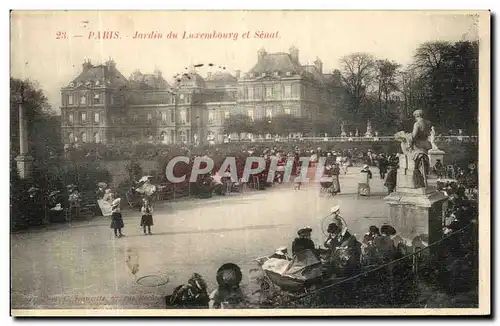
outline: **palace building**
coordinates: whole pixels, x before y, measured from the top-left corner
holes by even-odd
[[[147,75],[136,70],[127,80],[118,70],[114,61],[110,60],[103,64],[94,66],[89,60],[83,63],[81,73],[61,89],[62,102],[61,135],[64,144],[87,142],[111,144],[126,139],[141,142],[160,142],[168,144],[181,142],[202,143],[209,141],[222,142],[225,137],[223,129],[224,122],[233,114],[247,115],[252,120],[263,119],[285,114],[312,119],[320,119],[324,116],[334,114],[337,108],[340,89],[340,73],[324,74],[321,59],[316,59],[313,65],[302,65],[299,60],[299,50],[293,46],[288,53],[268,53],[263,49],[258,51],[256,64],[243,75],[237,70],[235,75],[225,72],[210,73],[204,78],[194,71],[181,76],[175,82],[175,86],[166,81],[159,70]]]

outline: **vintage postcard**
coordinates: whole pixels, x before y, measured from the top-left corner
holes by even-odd
[[[391,315],[490,315],[490,11],[11,11],[10,142],[11,312],[13,316],[212,316]]]

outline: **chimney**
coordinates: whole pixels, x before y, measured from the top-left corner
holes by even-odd
[[[258,60],[259,62],[264,58],[267,53],[265,49],[263,48],[261,48],[258,52]]]
[[[238,80],[239,78],[240,80],[241,72],[240,70],[236,70],[235,72],[235,76]]]
[[[84,61],[83,65],[82,63],[83,71],[86,71],[90,69],[91,67],[92,69],[92,64],[90,60],[90,59],[88,60],[84,60]]]
[[[317,57],[315,61],[314,60],[314,64],[317,69],[321,74],[322,72],[323,64],[321,60]]]
[[[207,78],[211,78],[212,74],[211,72],[207,72]]]
[[[294,62],[299,63],[299,51],[295,46],[291,46],[289,50],[289,53],[293,61],[296,61]]]

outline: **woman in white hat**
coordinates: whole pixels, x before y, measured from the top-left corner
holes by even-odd
[[[110,228],[114,229],[115,238],[119,238],[123,237],[122,230],[123,226],[124,228],[124,223],[122,218],[121,209],[120,211],[121,198],[116,198],[112,203],[112,218]]]
[[[361,171],[360,170],[360,174],[358,182],[358,195],[365,196],[370,196],[370,179],[372,179],[372,174],[370,170],[368,165],[364,165]]]

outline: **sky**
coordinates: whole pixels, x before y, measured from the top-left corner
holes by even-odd
[[[100,64],[111,58],[116,62],[118,68],[127,78],[137,69],[144,73],[152,73],[156,69],[160,70],[169,82],[175,74],[185,72],[185,67],[194,64],[206,64],[197,71],[204,77],[208,71],[215,72],[224,68],[233,74],[235,70],[248,71],[256,62],[258,49],[263,48],[268,52],[287,52],[292,45],[299,49],[299,58],[302,64],[311,63],[318,57],[323,61],[323,71],[327,72],[340,67],[339,61],[342,56],[357,52],[367,52],[378,58],[393,60],[404,65],[409,64],[418,45],[430,41],[451,41],[480,38],[473,18],[465,12],[382,11],[163,11],[14,11],[11,16],[11,77],[29,78],[37,82],[44,91],[52,107],[58,112],[60,104],[60,88],[66,85],[81,72],[83,61],[89,59],[94,64]],[[184,31],[190,33],[207,32],[238,33],[238,39],[181,39]],[[163,39],[132,39],[136,32],[143,33],[163,33]],[[119,39],[96,39],[97,34],[104,31],[119,33]],[[260,31],[274,35],[278,34],[277,38],[259,39],[251,36]],[[167,39],[166,35],[171,31],[178,34],[178,39]],[[244,32],[250,32],[250,39],[241,38]],[[214,67],[208,68],[207,63],[214,63]]]

